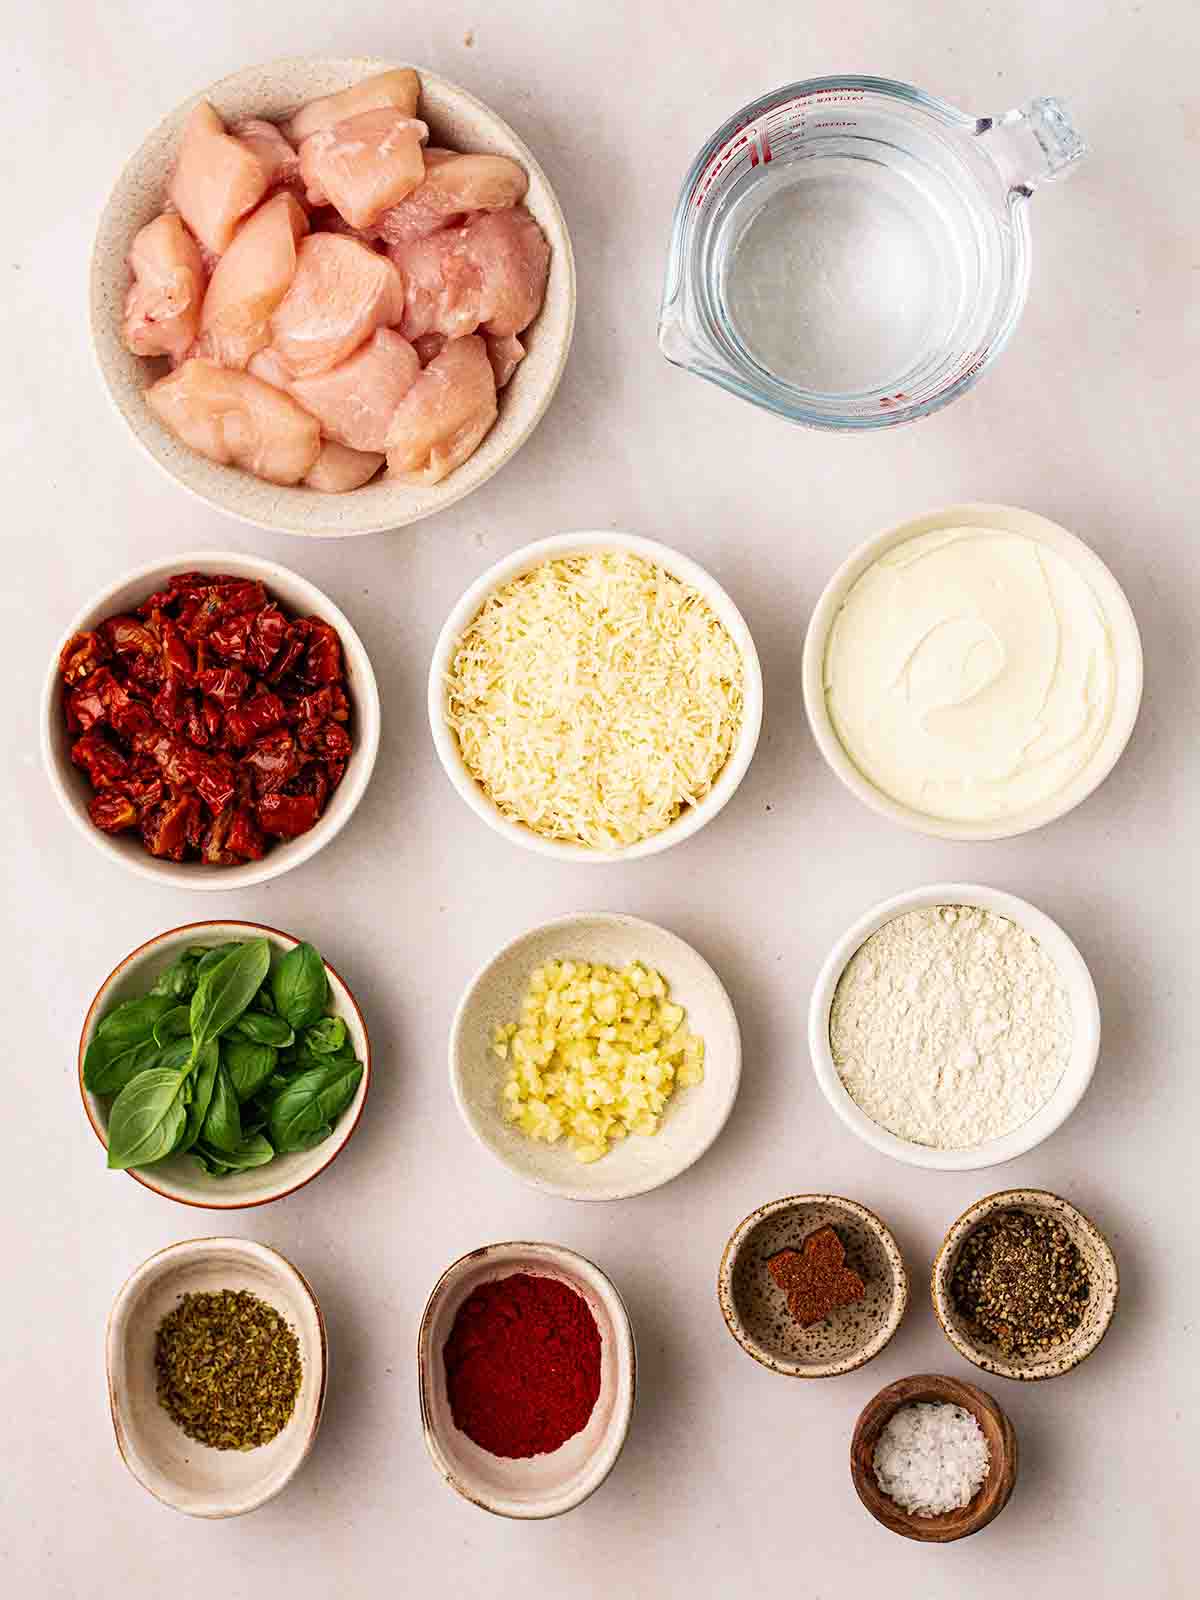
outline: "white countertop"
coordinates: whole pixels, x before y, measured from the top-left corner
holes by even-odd
[[[0,1484],[0,1569],[13,1596],[123,1599],[391,1593],[520,1597],[919,1596],[1183,1597],[1194,1581],[1200,1274],[1194,1177],[1198,1112],[1196,520],[1198,21],[1190,4],[945,0],[821,8],[720,3],[565,5],[538,0],[416,5],[50,0],[12,15],[1,68],[11,153],[3,184],[4,648],[7,1068],[0,1192],[7,1250],[0,1392],[8,1450]],[[531,442],[497,478],[451,512],[405,532],[326,544],[256,533],[187,498],[137,453],[94,378],[84,324],[84,271],[94,219],[119,165],[157,118],[199,86],[254,60],[300,53],[370,53],[423,62],[481,94],[529,141],[559,191],[578,251],[580,320],[560,395]],[[1010,350],[972,393],[924,424],[865,439],[797,431],[666,365],[653,340],[663,258],[678,183],[701,142],[740,104],[781,81],[840,69],[908,79],[982,115],[1048,92],[1065,97],[1094,152],[1069,182],[1036,195],[1031,303]],[[373,655],[386,716],[381,761],[355,822],[315,861],[263,889],[204,896],[165,891],[113,869],[61,816],[37,761],[37,704],[49,651],[70,613],[111,576],[166,551],[208,547],[263,553],[305,572],[348,612]],[[870,532],[929,507],[967,498],[1007,501],[1044,512],[1089,540],[1127,589],[1146,642],[1146,702],[1130,748],[1102,790],[1067,819],[1015,842],[956,846],[904,833],[851,801],[817,757],[799,702],[799,659],[807,613],[836,563]],[[450,603],[488,563],[533,537],[608,525],[661,537],[707,565],[742,606],[764,662],[768,711],[757,758],[734,804],[681,849],[621,868],[567,868],[510,848],[467,812],[437,767],[424,716],[427,658]],[[355,987],[373,1030],[377,1077],[363,1125],[333,1170],[282,1204],[223,1218],[184,1210],[105,1170],[75,1087],[75,1045],[84,1008],[109,968],[153,932],[207,915],[257,918],[311,937]],[[745,1075],[731,1123],[708,1157],[668,1188],[628,1202],[590,1207],[541,1198],[484,1157],[457,1118],[445,1076],[446,1029],[464,981],[501,941],[551,915],[600,907],[645,915],[691,939],[725,978],[744,1029]],[[948,1176],[904,1168],[855,1141],[819,1097],[804,1044],[807,993],[832,940],[872,901],[927,880],[974,879],[1018,892],[1060,920],[1091,964],[1103,1006],[1104,1048],[1092,1090],[1058,1136],[1005,1169]],[[1092,1214],[1119,1254],[1124,1293],[1109,1339],[1080,1371],[1037,1388],[984,1380],[1015,1421],[1022,1463],[1013,1503],[978,1539],[945,1548],[910,1545],[876,1526],[851,1492],[847,1445],[858,1410],[886,1382],[925,1370],[977,1378],[941,1337],[922,1286],[944,1228],[975,1197],[1012,1184],[1055,1188]],[[101,1338],[115,1289],[151,1250],[214,1230],[276,1244],[312,1278],[328,1318],[333,1366],[325,1420],[311,1462],[279,1501],[240,1521],[196,1524],[154,1503],[120,1465],[107,1416]],[[514,1237],[558,1240],[596,1259],[627,1297],[642,1361],[635,1425],[615,1473],[583,1509],[541,1526],[495,1521],[454,1496],[429,1466],[419,1427],[413,1348],[423,1300],[445,1264],[478,1243]],[[798,1190],[833,1190],[863,1200],[892,1224],[913,1275],[914,1297],[896,1340],[868,1368],[829,1383],[789,1383],[747,1360],[724,1330],[713,1286],[726,1235],[757,1203]]]

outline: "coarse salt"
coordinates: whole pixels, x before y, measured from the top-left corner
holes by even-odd
[[[881,1490],[904,1509],[922,1516],[934,1516],[966,1506],[985,1481],[991,1463],[988,1445],[975,1416],[959,1405],[940,1402],[921,1402],[904,1406],[894,1413],[879,1435],[873,1457],[874,1474]]]

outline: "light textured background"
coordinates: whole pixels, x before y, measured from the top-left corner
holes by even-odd
[[[3,476],[6,925],[3,1106],[0,1571],[13,1596],[540,1595],[557,1599],[741,1595],[1174,1597],[1194,1592],[1197,1389],[1196,669],[1197,61],[1200,27],[1190,4],[887,0],[822,8],[733,4],[372,3],[8,0],[2,59],[8,159],[0,170]],[[257,534],[187,499],[135,452],[93,377],[83,321],[85,263],[94,219],[121,161],[159,116],[198,86],[256,59],[299,52],[372,52],[425,62],[488,99],[537,150],[565,206],[578,250],[580,315],[574,353],[559,397],[529,446],[474,498],[412,531],[328,545]],[[840,69],[896,75],[986,114],[1046,91],[1066,96],[1095,154],[1068,183],[1035,197],[1033,298],[1012,348],[973,393],[927,423],[867,440],[798,432],[665,365],[653,344],[660,273],[676,186],[701,141],[739,104],[785,79]],[[201,897],[163,891],[112,870],[60,816],[36,759],[36,705],[50,647],[70,612],[115,573],[164,551],[209,546],[266,553],[305,572],[347,609],[372,653],[385,702],[384,750],[361,812],[336,844],[295,874],[259,890]],[[1023,841],[956,847],[902,833],[849,800],[817,758],[797,688],[803,627],[821,585],[851,546],[872,531],[930,506],[971,497],[1028,504],[1090,540],[1128,589],[1147,647],[1146,706],[1130,749],[1104,788],[1072,816]],[[423,717],[426,664],[439,625],[458,592],[498,555],[554,530],[611,524],[666,539],[708,565],[741,604],[764,658],[768,714],[758,756],[735,804],[681,850],[623,868],[566,868],[507,848],[466,812],[438,770]],[[107,1173],[77,1100],[73,1051],[84,1007],[111,965],[152,932],[203,915],[254,916],[312,937],[355,986],[373,1031],[378,1075],[363,1125],[333,1172],[283,1204],[211,1222]],[[721,1142],[692,1172],[652,1196],[595,1209],[539,1198],[483,1157],[456,1118],[445,1077],[445,1034],[462,984],[503,939],[551,914],[622,909],[660,921],[696,943],[727,980],[745,1032],[743,1093]],[[808,989],[834,936],[877,897],[943,877],[978,878],[1032,898],[1076,937],[1099,983],[1106,1039],[1094,1087],[1063,1132],[1007,1170],[943,1177],[900,1167],[855,1142],[818,1097],[803,1038]],[[1060,1189],[1095,1217],[1119,1253],[1125,1292],[1110,1338],[1086,1368],[1038,1389],[991,1382],[1021,1436],[1022,1478],[1004,1516],[979,1538],[939,1550],[901,1542],[870,1521],[848,1483],[848,1439],[859,1408],[886,1381],[927,1369],[974,1377],[941,1337],[921,1287],[944,1227],[976,1196],[1013,1183]],[[333,1371],[326,1417],[312,1461],[282,1499],[239,1523],[193,1524],[150,1501],[120,1466],[109,1429],[102,1374],[103,1323],[114,1291],[143,1256],[173,1240],[223,1228],[278,1245],[312,1275],[331,1327]],[[587,1506],[551,1525],[496,1522],[456,1498],[431,1471],[420,1436],[412,1353],[423,1299],[444,1265],[479,1242],[522,1236],[562,1241],[597,1259],[628,1298],[643,1364],[635,1425],[617,1472]],[[791,1383],[755,1367],[727,1336],[716,1306],[714,1275],[726,1235],[760,1201],[821,1188],[856,1196],[891,1222],[913,1273],[914,1301],[894,1344],[866,1370],[822,1385]]]

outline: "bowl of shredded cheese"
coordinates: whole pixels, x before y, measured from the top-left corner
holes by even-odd
[[[657,1188],[693,1165],[718,1137],[732,1109],[740,1080],[741,1044],[734,1009],[718,976],[698,952],[673,933],[635,917],[607,912],[569,915],[530,930],[502,948],[469,983],[451,1026],[449,1064],[453,1095],[469,1130],[489,1153],[525,1182],[562,1198],[591,1200],[622,1199]]]
[[[429,678],[429,715],[435,746],[451,782],[471,808],[500,834],[532,851],[582,862],[622,860],[658,852],[693,834],[719,812],[735,792],[753,757],[762,719],[762,675],[749,629],[730,597],[700,566],[664,545],[629,534],[582,532],[538,541],[493,566],[468,589],[448,617],[435,649]]]

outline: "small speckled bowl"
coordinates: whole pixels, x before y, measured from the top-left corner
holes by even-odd
[[[301,1467],[314,1442],[323,1409],[327,1370],[327,1335],[316,1295],[303,1275],[283,1256],[263,1244],[237,1238],[201,1238],[176,1243],[154,1254],[141,1264],[119,1291],[109,1315],[106,1337],[106,1366],[111,1414],[117,1447],[129,1471],[148,1492],[173,1509],[199,1518],[220,1519],[251,1512],[279,1493]],[[158,1402],[154,1359],[157,1327],[183,1294],[247,1290],[275,1308],[297,1337],[303,1377],[293,1416],[273,1440],[251,1451],[217,1450],[188,1438]]]
[[[516,453],[547,410],[564,369],[572,337],[576,297],[573,255],[565,218],[547,179],[528,147],[500,117],[467,91],[420,67],[421,97],[418,113],[431,127],[431,142],[471,152],[500,154],[518,162],[530,177],[525,203],[552,246],[545,302],[523,341],[529,352],[499,398],[499,418],[472,457],[438,485],[420,486],[391,481],[385,474],[349,494],[325,494],[302,487],[281,487],[209,460],[180,443],[147,409],[143,392],[167,369],[165,361],[144,359],[126,351],[121,338],[122,311],[128,283],[127,255],[134,233],[158,214],[185,120],[201,96],[208,99],[227,122],[249,117],[281,119],[309,100],[343,89],[398,64],[373,58],[305,57],[279,60],[241,70],[190,97],[147,136],[121,173],[100,219],[91,262],[90,313],[94,352],[111,400],[137,440],[166,475],[219,510],[262,528],[303,535],[352,535],[403,527],[448,507],[477,488]]]
[[[899,1325],[908,1303],[908,1277],[898,1245],[881,1219],[856,1201],[833,1195],[811,1194],[786,1197],[759,1207],[741,1222],[726,1244],[718,1275],[718,1300],[729,1331],[747,1353],[773,1372],[801,1378],[836,1377],[859,1368],[883,1351]],[[832,1225],[846,1249],[846,1265],[861,1276],[867,1289],[863,1301],[835,1309],[828,1319],[803,1329],[791,1317],[784,1292],[777,1287],[767,1268],[768,1258],[784,1248],[799,1248],[805,1238],[825,1225]]]
[[[985,1371],[1016,1380],[1033,1381],[1057,1377],[1080,1364],[1098,1347],[1111,1322],[1119,1296],[1119,1271],[1111,1247],[1090,1219],[1064,1198],[1045,1190],[1013,1189],[986,1196],[964,1212],[950,1228],[934,1262],[931,1277],[931,1293],[936,1316],[948,1340],[964,1358]],[[1051,1216],[1065,1228],[1079,1252],[1090,1278],[1090,1292],[1081,1324],[1064,1343],[1051,1352],[1030,1357],[1005,1357],[996,1345],[979,1334],[956,1309],[949,1290],[959,1253],[968,1236],[987,1218],[999,1212],[1013,1210]]]

